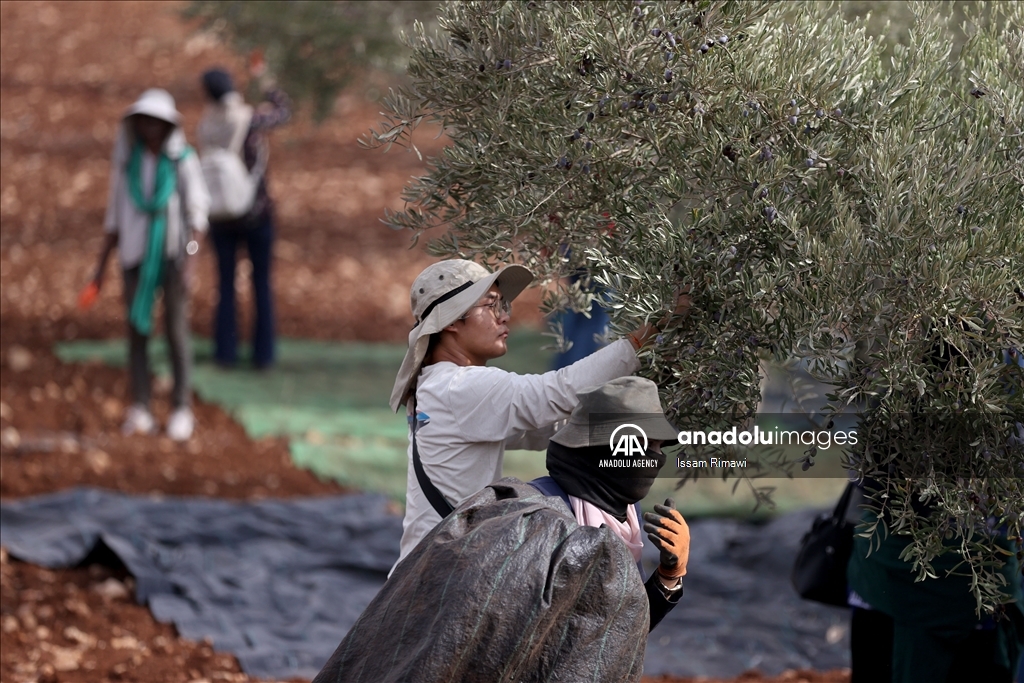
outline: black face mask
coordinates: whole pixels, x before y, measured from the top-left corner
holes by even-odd
[[[636,460],[640,458],[613,457],[609,447],[603,446],[569,448],[553,442],[548,443],[546,463],[549,474],[566,494],[572,495],[591,503],[624,523],[626,519],[628,507],[642,499],[648,494],[658,473],[666,460],[665,455],[648,450],[643,459],[654,460],[657,467],[600,467],[601,460]]]

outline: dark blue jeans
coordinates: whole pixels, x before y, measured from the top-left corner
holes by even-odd
[[[254,218],[228,222],[212,222],[210,228],[211,240],[216,250],[219,278],[219,300],[216,310],[214,326],[214,359],[222,365],[234,365],[237,361],[238,341],[235,288],[235,271],[238,246],[244,244],[251,262],[255,307],[252,362],[256,368],[268,367],[274,363],[274,327],[271,276],[273,225],[271,213],[266,211]]]

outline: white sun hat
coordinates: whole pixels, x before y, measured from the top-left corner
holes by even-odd
[[[496,284],[504,300],[511,302],[532,282],[534,276],[527,268],[517,265],[509,265],[493,273],[473,261],[452,259],[433,264],[425,269],[412,284],[410,295],[412,312],[417,324],[410,333],[408,349],[396,379],[390,401],[391,409],[396,411],[406,403],[413,388],[425,357],[431,335],[441,331],[456,321],[481,299],[492,285]]]
[[[138,114],[146,115],[169,122],[176,126],[180,125],[182,116],[176,109],[175,101],[172,95],[164,89],[153,88],[145,91],[125,112],[123,118]]]

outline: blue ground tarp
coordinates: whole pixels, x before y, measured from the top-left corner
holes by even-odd
[[[114,552],[136,579],[136,599],[149,606],[157,620],[174,623],[182,637],[196,640],[209,636],[217,649],[234,653],[247,673],[266,678],[313,677],[380,587],[397,556],[402,520],[386,512],[386,498],[373,494],[245,503],[199,498],[147,498],[91,489],[78,489],[10,503],[0,506],[0,538],[13,557],[51,568],[77,565],[101,542]]]
[[[0,505],[0,540],[14,558],[53,568],[79,565],[98,547],[111,549],[136,578],[136,596],[161,621],[174,623],[183,637],[198,640],[209,636],[217,649],[235,654],[247,674],[266,678],[313,677],[381,586],[398,553],[402,519],[388,512],[385,498],[374,494],[252,502],[236,502],[199,498],[151,498],[91,489],[77,489]],[[682,602],[650,636],[644,673],[730,677],[753,667],[774,674],[786,668],[833,668],[848,666],[848,616],[846,611],[799,600],[789,585],[787,576],[801,535],[809,528],[814,510],[786,514],[760,526],[728,519],[697,520],[691,524],[692,552]],[[657,562],[657,552],[646,543],[647,561]]]

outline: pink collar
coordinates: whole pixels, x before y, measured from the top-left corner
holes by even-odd
[[[606,525],[624,542],[637,562],[641,560],[641,553],[643,546],[642,535],[634,504],[627,508],[627,522],[621,522],[611,515],[594,505],[575,496],[569,495],[569,499],[576,519],[580,525],[596,527]]]

